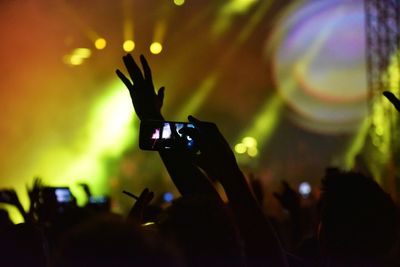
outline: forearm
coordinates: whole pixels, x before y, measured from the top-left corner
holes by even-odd
[[[200,194],[205,194],[214,196],[218,198],[218,194],[214,187],[205,175],[189,160],[185,156],[181,154],[168,151],[160,151],[159,153],[162,160],[173,182],[177,188],[181,195]]]
[[[30,215],[29,217],[28,215],[25,211],[22,205],[20,205],[22,204],[18,202],[15,206],[18,210],[26,223],[31,221],[30,219]]]
[[[246,252],[249,266],[287,266],[287,264],[284,252],[276,235],[269,221],[264,215],[260,206],[254,197],[244,176],[237,166],[231,169],[232,170],[225,174],[228,177],[224,177],[222,184],[229,200],[229,204],[231,207],[239,228],[242,237],[245,243]]]

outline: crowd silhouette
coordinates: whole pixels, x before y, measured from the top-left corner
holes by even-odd
[[[0,202],[15,206],[24,218],[24,223],[13,224],[5,210],[0,210],[0,266],[55,266],[59,267],[88,266],[178,266],[186,267],[209,266],[257,267],[264,266],[400,266],[398,206],[373,178],[356,171],[344,171],[329,166],[321,180],[321,194],[311,199],[311,205],[304,206],[302,197],[291,186],[289,182],[282,181],[282,191],[273,193],[281,206],[290,215],[290,227],[284,228],[277,226],[278,222],[265,214],[262,206],[263,192],[258,179],[246,177],[240,169],[231,148],[215,124],[188,116],[188,120],[197,128],[195,140],[198,151],[194,154],[178,145],[170,149],[158,151],[161,159],[181,196],[166,208],[153,205],[154,192],[146,188],[137,198],[128,192],[135,199],[128,216],[111,213],[109,198],[95,199],[86,184],[81,185],[88,200],[84,207],[79,207],[69,189],[49,187],[36,178],[28,192],[30,203],[29,210],[25,211],[14,189],[4,189],[0,191]],[[161,113],[165,91],[163,87],[156,91],[153,84],[151,69],[144,56],[140,56],[141,68],[131,55],[127,54],[123,59],[128,75],[119,70],[115,72],[129,91],[136,114],[141,121],[166,121]],[[400,113],[400,100],[390,92],[383,92],[385,96]],[[215,183],[221,184],[227,199],[223,200]]]

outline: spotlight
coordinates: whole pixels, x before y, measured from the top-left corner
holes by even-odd
[[[97,38],[94,43],[96,49],[101,50],[105,48],[107,44],[106,40],[103,38]]]
[[[72,55],[83,59],[86,59],[90,57],[92,53],[90,49],[86,48],[76,48],[76,49],[72,51]]]
[[[235,146],[235,152],[237,152],[239,154],[244,154],[246,152],[247,148],[245,144],[241,143],[240,143],[236,145]]]
[[[135,44],[133,40],[126,40],[123,44],[123,48],[125,52],[130,52],[134,50],[135,46]]]
[[[72,65],[77,66],[82,64],[83,62],[83,58],[77,55],[73,55],[69,57],[69,63]]]
[[[182,6],[185,2],[185,0],[175,0],[173,1],[175,5],[180,6]]]
[[[257,147],[253,146],[254,147],[249,147],[247,148],[247,152],[248,156],[252,157],[256,157],[258,155],[258,151]]]
[[[299,184],[298,190],[300,194],[303,198],[307,198],[310,194],[312,190],[311,185],[307,182],[303,182]]]
[[[163,199],[164,201],[169,203],[173,201],[174,197],[172,193],[170,192],[166,192],[165,194],[164,192]]]
[[[249,137],[244,137],[242,141],[243,144],[247,146],[245,147],[255,147],[257,146],[257,142],[255,138],[248,136]]]
[[[157,42],[153,42],[150,46],[150,52],[153,54],[157,54],[161,53],[161,52],[163,48],[161,44],[162,43]]]

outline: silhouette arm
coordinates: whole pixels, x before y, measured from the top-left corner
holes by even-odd
[[[219,131],[215,124],[205,123],[199,121],[193,117],[189,117],[189,120],[196,124],[200,130],[199,138],[198,139],[201,152],[197,162],[202,169],[210,176],[220,181],[226,193],[228,200],[241,235],[244,241],[248,266],[287,266],[287,261],[284,252],[272,226],[267,218],[263,213],[248,184],[243,174],[239,168],[233,153],[229,145],[223,136]]]
[[[30,220],[28,215],[25,211],[21,203],[15,190],[13,189],[4,189],[0,191],[0,202],[2,203],[9,204],[17,208],[20,213],[24,219],[25,222],[29,222]]]
[[[164,121],[161,111],[164,99],[164,87],[160,88],[157,93],[155,92],[151,70],[147,61],[143,55],[139,56],[143,68],[143,72],[130,54],[128,54],[122,58],[130,78],[126,77],[120,70],[116,70],[116,74],[125,85],[129,91],[135,111],[140,120],[157,120]],[[178,151],[174,152],[168,151],[159,151],[160,156],[172,180],[180,193],[183,195],[198,193],[209,194],[217,196],[217,193],[212,185],[199,169],[192,163],[191,157]]]

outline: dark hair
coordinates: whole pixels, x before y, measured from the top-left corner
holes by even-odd
[[[141,226],[125,221],[118,216],[109,214],[93,218],[79,225],[67,232],[63,238],[53,261],[55,266],[60,267],[93,266],[101,267],[110,266],[132,266],[149,267],[164,266],[162,267],[182,266],[179,256],[170,246],[167,247],[162,240],[150,237]]]
[[[242,250],[238,232],[229,211],[222,202],[214,197],[210,197],[203,195],[192,195],[182,197],[174,201],[171,207],[168,208],[162,217],[159,225],[161,233],[174,241],[181,248],[189,266],[242,266],[243,263]]]
[[[337,170],[329,170],[322,181],[321,210],[320,240],[322,247],[329,253],[346,256],[346,255],[375,257],[380,256],[389,251],[395,243],[396,237],[396,207],[393,201],[389,195],[383,191],[376,181],[357,172],[344,172]]]

